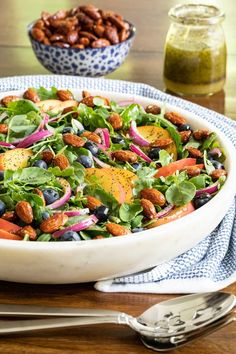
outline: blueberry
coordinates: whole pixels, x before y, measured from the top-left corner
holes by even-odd
[[[156,160],[159,159],[159,153],[161,149],[159,148],[153,148],[148,152],[148,157],[149,155],[150,159]]]
[[[4,180],[4,171],[0,171],[0,181]]]
[[[97,155],[99,150],[98,146],[94,143],[90,141],[87,141],[84,146],[84,148],[88,149],[92,154],[92,155],[96,156]]]
[[[44,169],[47,169],[48,167],[47,163],[43,160],[38,160],[34,162],[32,166],[37,167]]]
[[[84,131],[84,129],[79,130],[77,131],[77,135],[80,136]]]
[[[74,129],[71,127],[64,127],[62,131],[62,134],[70,133],[74,133]]]
[[[190,126],[187,124],[182,124],[178,126],[178,130],[179,132],[183,131],[187,131],[192,130]]]
[[[94,214],[100,222],[101,221],[105,221],[109,218],[108,217],[109,208],[103,205],[102,205],[98,207],[97,207],[94,212]]]
[[[50,216],[50,214],[46,211],[45,210],[42,214],[42,219],[45,220],[49,218]]]
[[[43,190],[43,195],[47,206],[48,205],[53,203],[60,198],[59,193],[55,190],[51,188],[46,188],[48,189]]]
[[[209,158],[210,162],[211,162],[215,169],[225,169],[224,165],[220,162],[211,158]]]
[[[124,138],[120,135],[117,135],[111,138],[112,143],[116,144],[120,144],[124,145],[125,143],[125,142]]]
[[[5,203],[4,202],[0,200],[0,217],[5,213],[6,209]]]
[[[91,158],[90,157],[85,155],[82,155],[78,157],[77,161],[81,163],[85,168],[89,168],[92,167],[93,163]]]
[[[139,170],[142,166],[142,164],[140,163],[134,163],[130,165],[136,170]]]
[[[137,227],[131,230],[133,234],[134,233],[140,232],[144,230],[145,229],[141,227]]]
[[[77,232],[73,231],[66,231],[60,238],[61,241],[80,241],[81,239],[81,238]]]
[[[197,209],[201,207],[205,204],[211,199],[211,195],[208,193],[202,193],[201,195],[194,198],[193,203],[195,208]]]

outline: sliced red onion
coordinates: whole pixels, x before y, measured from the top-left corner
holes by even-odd
[[[49,123],[55,122],[61,117],[53,117],[49,119],[48,122]]]
[[[89,214],[89,210],[88,208],[84,208],[84,209],[77,210],[73,210],[63,211],[64,214],[68,216],[68,217],[79,216]],[[62,211],[55,211],[55,213],[61,213]]]
[[[139,147],[133,144],[130,145],[130,150],[137,154],[139,156],[144,160],[147,162],[151,163],[152,161]]]
[[[0,145],[1,146],[5,148],[14,149],[15,147],[15,146],[9,143],[5,142],[2,142],[1,140]]]
[[[111,166],[105,163],[96,157],[94,155],[93,158],[97,165],[103,168],[111,168]]]
[[[135,121],[132,121],[130,126],[129,133],[129,134],[132,138],[134,142],[140,146],[149,146],[150,144],[147,140],[143,138],[140,134],[137,129],[137,126]]]
[[[198,196],[204,193],[207,193],[212,194],[218,191],[218,185],[219,187],[218,181],[213,184],[209,186],[202,189],[197,190],[195,196]]]
[[[170,204],[162,210],[156,214],[156,218],[159,219],[157,218],[161,218],[167,215],[174,207],[174,205],[172,204]]]
[[[43,130],[45,126],[49,121],[49,117],[46,113],[45,115],[44,113],[43,118],[38,127],[36,131],[35,132]]]
[[[50,209],[56,209],[62,206],[70,199],[71,195],[71,188],[69,182],[62,178],[58,178],[59,183],[62,185],[64,191],[64,195],[59,199],[53,203],[46,206]]]
[[[83,220],[78,223],[67,227],[63,229],[57,231],[53,233],[53,237],[56,238],[58,238],[64,234],[65,232],[70,231],[75,231],[77,232],[86,229],[90,226],[98,221],[98,219],[94,216],[96,215],[92,215],[87,218]]]
[[[34,132],[34,133],[28,136],[21,141],[17,144],[17,148],[26,148],[41,140],[42,140],[54,134],[51,131],[47,130],[42,130],[40,131]]]
[[[110,147],[110,134],[108,129],[106,128],[97,128],[95,131],[96,134],[99,134],[102,140],[102,144],[108,148]]]

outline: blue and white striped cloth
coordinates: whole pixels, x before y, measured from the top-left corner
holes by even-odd
[[[236,281],[236,199],[235,199],[228,212],[220,224],[216,229],[194,248],[174,259],[166,263],[157,266],[150,270],[131,275],[104,281],[100,281],[95,284],[95,288],[101,291],[116,292],[172,293],[184,293],[210,291],[221,289]],[[38,76],[25,76],[4,78],[0,79],[0,92],[31,87],[37,87],[42,86],[47,87],[54,86],[62,88],[80,89],[98,89],[139,95],[167,102],[188,110],[199,115],[223,131],[226,136],[231,140],[236,148],[236,122],[227,118],[222,115],[181,99],[166,94],[150,86],[143,84],[112,80],[83,78],[68,76],[46,75]]]

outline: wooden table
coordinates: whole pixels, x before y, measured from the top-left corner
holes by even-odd
[[[146,83],[163,90],[162,72],[163,64],[163,48],[165,37],[169,24],[167,13],[170,7],[179,2],[172,0],[164,1],[148,0],[131,0],[109,1],[101,0],[92,2],[102,8],[111,8],[121,13],[137,26],[137,37],[131,53],[123,65],[115,73],[109,74],[109,78],[127,80]],[[32,354],[53,353],[57,354],[88,353],[114,354],[123,353],[152,353],[142,345],[134,332],[123,326],[102,325],[93,327],[50,331],[32,334],[0,337],[0,354]],[[92,284],[56,285],[34,285],[0,282],[0,303],[15,303],[36,304],[56,306],[64,306],[85,307],[121,310],[135,316],[141,313],[148,307],[162,300],[171,298],[171,295],[121,294],[108,294],[95,291]],[[23,0],[0,0],[0,77],[29,74],[44,74],[48,73],[37,61],[31,49],[26,33],[26,25],[38,16],[41,10],[55,11],[60,8],[70,8],[79,5],[77,1],[62,0],[52,1],[43,0],[39,1]],[[226,13],[225,30],[228,47],[228,73],[225,90],[213,96],[205,98],[191,99],[193,101],[236,119],[236,34],[235,29],[236,7],[233,1],[224,0],[224,8]],[[231,326],[174,352],[188,354],[194,353],[203,354],[235,354],[236,342],[236,326]],[[236,294],[236,285],[234,284],[224,290]]]

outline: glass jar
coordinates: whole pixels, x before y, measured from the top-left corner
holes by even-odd
[[[183,95],[206,95],[213,94],[221,90],[224,86],[226,74],[226,46],[224,34],[221,24],[225,17],[223,12],[215,6],[199,4],[189,4],[185,5],[178,5],[172,8],[168,14],[172,22],[167,35],[165,47],[164,70],[164,81],[167,89],[175,93]]]

